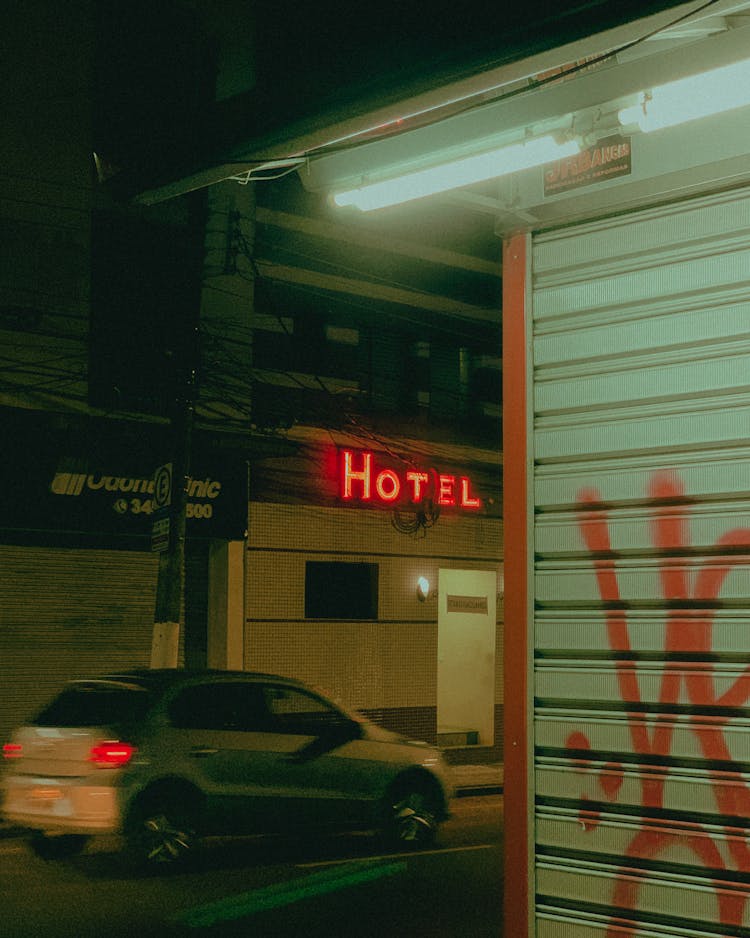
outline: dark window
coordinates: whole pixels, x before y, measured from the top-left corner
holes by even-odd
[[[409,366],[408,348],[402,335],[382,329],[376,331],[371,335],[370,348],[370,393],[372,406],[375,411],[385,413],[399,412],[408,402],[409,394],[407,376]]]
[[[98,682],[82,683],[66,687],[53,701],[38,714],[33,723],[38,726],[75,727],[110,726],[135,723],[144,717],[152,700],[151,694],[143,688]]]
[[[192,686],[185,689],[172,703],[169,710],[172,723],[179,728],[237,731],[261,731],[267,728],[266,713],[260,688],[255,684],[236,682],[226,682]]]
[[[347,722],[346,717],[336,709],[313,695],[291,688],[276,686],[268,686],[265,691],[267,706],[274,724],[274,729],[278,732],[295,735],[310,735],[317,736],[326,731]]]
[[[306,565],[305,582],[305,618],[349,619],[378,619],[378,565],[365,563],[308,561]]]

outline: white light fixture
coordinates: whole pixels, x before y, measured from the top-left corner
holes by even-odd
[[[364,212],[420,198],[440,192],[484,181],[574,155],[580,151],[580,143],[572,139],[560,142],[550,134],[425,169],[340,192],[334,195],[335,204],[342,207],[355,206]]]
[[[419,576],[417,583],[417,598],[422,602],[426,601],[426,599],[430,597],[430,582],[425,576]]]
[[[738,62],[655,87],[649,92],[644,92],[641,102],[637,105],[620,110],[618,116],[620,123],[625,126],[636,124],[645,132],[661,129],[730,110],[750,104],[750,59]]]

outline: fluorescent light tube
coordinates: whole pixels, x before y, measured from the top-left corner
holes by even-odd
[[[620,123],[625,126],[635,124],[643,131],[647,132],[676,125],[750,104],[750,60],[745,60],[652,88],[650,93],[646,92],[640,104],[620,110],[618,116]]]
[[[480,182],[576,154],[580,151],[579,141],[569,140],[559,144],[551,134],[421,170],[334,194],[334,203],[339,206],[355,206],[364,212],[416,199],[444,191]]]

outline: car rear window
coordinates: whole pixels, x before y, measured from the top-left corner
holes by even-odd
[[[80,727],[117,725],[137,722],[145,716],[152,699],[151,692],[139,686],[100,682],[79,682],[68,686],[41,711],[32,722],[38,726]]]

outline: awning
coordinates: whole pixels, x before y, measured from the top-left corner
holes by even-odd
[[[336,194],[335,203],[367,210],[418,199],[433,191],[454,203],[494,215],[499,230],[571,221],[583,215],[615,211],[711,185],[737,183],[750,176],[747,160],[750,93],[747,89],[750,70],[750,4],[728,1],[671,10],[669,24],[662,30],[657,24],[664,14],[607,34],[615,46],[588,45],[603,41],[598,35],[567,50],[576,57],[523,79],[520,73],[542,66],[543,56],[506,66],[504,90],[480,100],[469,100],[453,114],[398,134],[316,153],[298,169],[308,190]],[[671,101],[654,134],[649,131],[664,95]],[[606,167],[598,172],[586,172],[592,163]],[[556,167],[562,178],[550,179]]]
[[[233,177],[242,182],[292,168],[342,148],[348,152],[363,142],[399,137],[440,122],[473,104],[491,101],[523,82],[572,62],[579,62],[663,28],[679,18],[714,4],[635,1],[614,4],[601,0],[571,6],[561,5],[551,14],[547,3],[535,0],[518,9],[496,13],[487,21],[487,10],[463,8],[459,17],[453,9],[451,22],[442,30],[425,30],[425,49],[420,53],[418,65],[406,68],[388,46],[383,46],[382,65],[365,87],[360,81],[312,100],[306,93],[298,110],[288,104],[294,101],[294,87],[285,74],[286,107],[264,105],[259,98],[248,104],[247,125],[258,129],[240,143],[223,148],[212,161],[162,183],[140,187],[136,200],[150,205]],[[309,24],[309,36],[325,35],[325,26],[312,17]],[[410,51],[418,44],[419,34],[397,43],[399,49]],[[396,17],[393,22],[394,42],[403,23]],[[420,18],[412,19],[412,29],[418,29]],[[383,42],[383,30],[377,32],[378,41]]]

